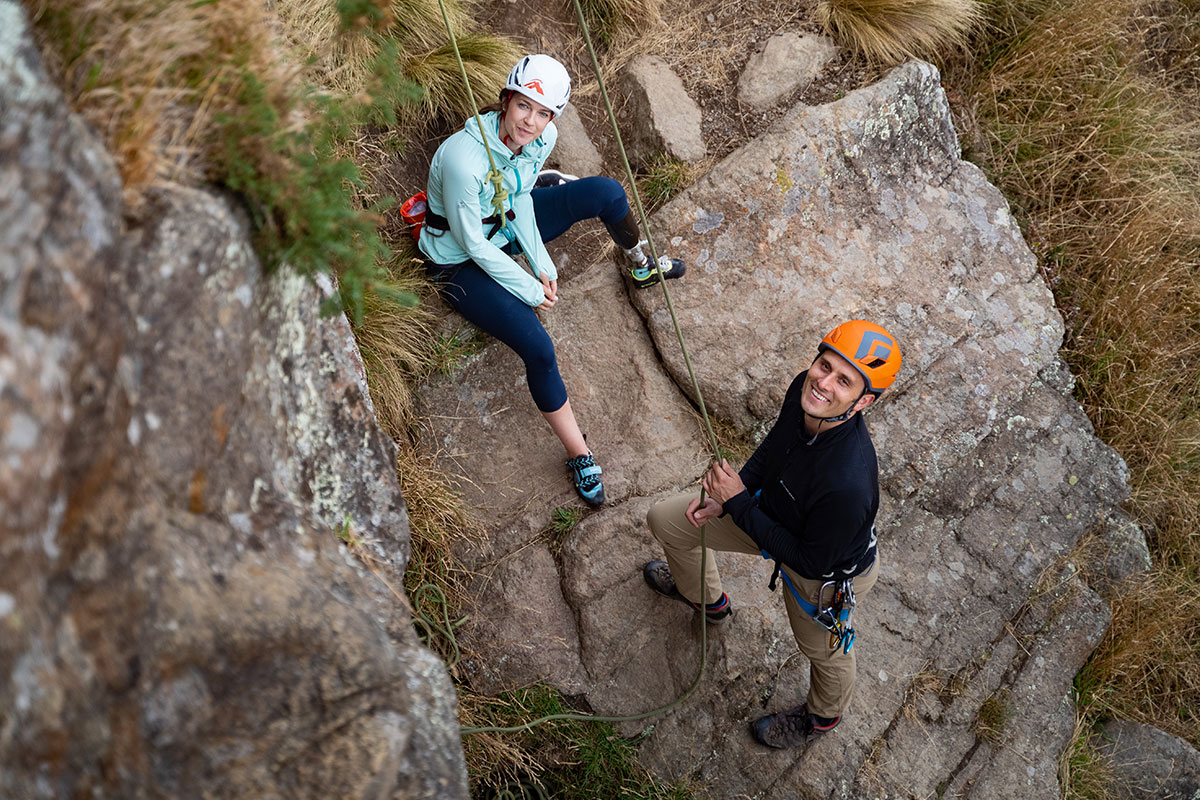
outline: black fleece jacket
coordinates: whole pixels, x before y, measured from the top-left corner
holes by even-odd
[[[789,388],[777,422],[739,473],[747,490],[727,500],[723,510],[764,550],[805,578],[824,580],[855,576],[865,571],[875,559],[874,521],[879,502],[877,457],[861,414],[819,434],[813,443],[804,428],[801,400],[805,372],[796,377]]]

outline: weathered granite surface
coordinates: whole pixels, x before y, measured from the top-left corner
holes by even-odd
[[[701,133],[702,111],[687,92],[680,79],[662,58],[650,55],[641,55],[634,58],[626,68],[621,82],[627,105],[622,113],[628,132],[626,136],[628,154],[633,163],[645,163],[661,152],[683,162],[694,162],[704,158],[707,152]]]
[[[761,51],[756,53],[747,61],[738,80],[738,101],[758,110],[765,110],[784,99],[795,90],[813,81],[838,52],[836,44],[827,37],[815,34],[786,31],[770,37]]]
[[[19,5],[0,0],[0,321],[0,796],[17,798],[106,797],[468,797],[453,689],[440,661],[417,643],[403,597],[395,595],[408,555],[408,523],[394,472],[394,447],[375,424],[347,321],[318,318],[319,289],[287,272],[266,280],[250,246],[247,223],[226,197],[176,187],[150,197],[141,222],[125,230],[117,172],[101,144],[46,81]],[[337,529],[360,542],[373,570],[341,544]]]
[[[687,780],[709,797],[810,798],[918,797],[1056,798],[1058,755],[1071,733],[1071,678],[1108,625],[1108,610],[1079,577],[1071,551],[1083,533],[1109,519],[1127,494],[1125,465],[1099,440],[1073,397],[1071,378],[1058,356],[1063,324],[1004,200],[973,165],[962,161],[935,69],[915,62],[834,104],[794,110],[658,212],[652,223],[660,244],[689,262],[689,275],[669,286],[708,407],[743,431],[759,434],[774,417],[790,379],[810,363],[818,339],[840,319],[868,316],[900,337],[906,361],[896,387],[867,413],[881,463],[880,582],[858,609],[859,684],[856,696],[839,729],[799,752],[768,752],[751,741],[747,722],[803,700],[808,672],[790,637],[781,601],[765,589],[769,566],[750,557],[717,555],[736,611],[729,623],[711,629],[707,681],[683,707],[657,720],[641,745],[643,762],[664,778]],[[641,581],[640,564],[658,554],[643,521],[655,494],[691,483],[703,470],[704,445],[677,422],[680,404],[659,388],[662,367],[690,393],[660,290],[631,293],[663,360],[642,359],[627,372],[625,348],[638,348],[630,309],[613,284],[608,263],[563,284],[564,301],[546,319],[584,429],[607,428],[594,447],[614,490],[611,504],[587,516],[562,542],[552,576],[550,559],[508,555],[555,539],[540,533],[555,506],[573,501],[554,441],[526,395],[519,361],[496,344],[448,383],[425,390],[431,406],[447,410],[432,422],[427,445],[448,454],[471,450],[456,463],[491,541],[467,562],[493,569],[506,557],[523,559],[531,583],[555,587],[546,602],[572,611],[578,641],[557,647],[552,666],[524,656],[537,629],[486,639],[489,652],[504,652],[507,667],[487,666],[491,688],[538,675],[607,714],[648,710],[680,695],[696,674],[699,640],[694,617],[683,605],[654,595]],[[503,601],[510,609],[539,601],[532,591],[508,579]],[[669,440],[645,436],[645,423],[670,419],[680,430]],[[512,623],[478,608],[474,621],[479,630]],[[648,463],[655,467],[631,483],[626,473]]]
[[[1108,759],[1116,778],[1113,788],[1114,797],[1124,800],[1194,800],[1200,795],[1200,753],[1184,740],[1153,727],[1122,720],[1114,720],[1106,724],[1101,754]]]

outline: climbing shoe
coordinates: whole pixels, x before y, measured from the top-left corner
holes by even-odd
[[[645,564],[643,568],[643,576],[646,582],[652,589],[661,594],[681,601],[695,610],[700,611],[700,604],[692,602],[679,592],[666,562],[655,560]],[[717,601],[707,604],[705,614],[709,622],[720,622],[732,613],[732,608],[727,594],[723,593]]]
[[[660,280],[660,274],[668,279],[680,278],[685,274],[686,268],[681,260],[663,256],[659,256],[659,271],[654,271],[648,259],[643,266],[631,269],[630,274],[635,287],[639,289],[655,286]]]
[[[595,464],[593,456],[589,453],[572,458],[566,461],[566,467],[572,471],[573,480],[577,491],[583,500],[590,505],[601,505],[604,501],[604,492],[600,476],[602,472],[601,468]]]
[[[664,256],[658,258],[659,270],[655,271],[653,263],[642,247],[647,243],[643,239],[631,248],[621,248],[630,265],[630,276],[636,288],[641,289],[656,285],[660,279],[660,274],[667,279],[674,279],[682,277],[686,271],[685,265],[681,260]]]
[[[815,715],[809,712],[805,703],[795,708],[762,717],[751,724],[751,730],[754,737],[758,742],[766,746],[778,749],[793,747],[808,743],[818,736],[831,730],[839,724],[840,717],[826,718]]]
[[[544,188],[562,185],[579,179],[578,176],[572,175],[551,169],[547,169],[538,173],[533,188]]]

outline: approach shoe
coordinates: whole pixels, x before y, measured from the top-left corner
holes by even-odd
[[[544,188],[562,185],[579,179],[579,177],[552,169],[546,169],[538,173],[533,188]]]
[[[831,730],[839,724],[840,717],[828,718],[820,717],[808,712],[806,703],[795,708],[762,717],[751,724],[751,730],[754,737],[759,743],[772,748],[781,749],[802,745]]]
[[[572,458],[566,461],[566,467],[572,471],[572,475],[576,490],[584,501],[591,505],[601,505],[604,501],[604,491],[600,477],[602,470],[594,461],[593,455],[589,453]]]
[[[698,612],[701,607],[699,603],[692,602],[679,592],[668,565],[665,561],[655,560],[645,564],[643,568],[643,575],[646,582],[653,590],[665,596],[679,600]],[[732,613],[732,608],[727,594],[723,593],[717,601],[707,604],[705,614],[708,621],[713,623],[722,621]]]

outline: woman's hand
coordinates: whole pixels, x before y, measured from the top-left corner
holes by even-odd
[[[544,302],[535,308],[543,310],[548,310],[553,307],[557,299],[557,280],[550,280],[543,273],[540,277],[545,298]]]

